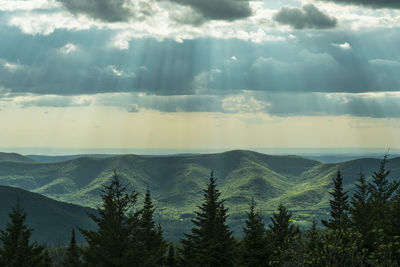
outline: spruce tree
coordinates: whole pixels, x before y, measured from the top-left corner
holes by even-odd
[[[171,244],[170,246],[169,244],[168,254],[166,260],[166,266],[169,267],[175,267],[179,266],[176,264],[178,264],[176,259],[174,246]]]
[[[241,245],[240,256],[241,264],[244,266],[254,267],[266,265],[268,261],[268,255],[266,235],[266,229],[264,224],[262,221],[262,217],[259,212],[255,212],[255,203],[253,198],[250,204],[249,211],[247,213],[246,226],[247,227],[243,228],[244,236]]]
[[[390,224],[390,201],[393,197],[396,191],[399,187],[400,182],[391,182],[388,177],[391,171],[386,169],[386,165],[388,162],[388,154],[386,153],[380,164],[379,171],[373,172],[372,178],[372,182],[368,184],[370,197],[369,201],[371,205],[370,207],[373,215],[372,220],[375,229],[383,229]],[[385,229],[386,234],[388,229]]]
[[[347,193],[343,188],[343,178],[339,169],[335,178],[333,178],[334,188],[330,195],[334,198],[330,200],[330,217],[329,221],[322,220],[323,225],[330,229],[335,231],[338,230],[343,230],[347,229],[349,225],[348,210],[349,209],[348,204],[348,197]]]
[[[83,263],[81,257],[81,250],[77,245],[75,237],[75,229],[72,229],[71,236],[70,244],[69,245],[66,252],[65,258],[63,261],[63,266],[66,267],[78,267],[83,266]]]
[[[369,198],[368,187],[364,173],[360,171],[360,175],[355,185],[356,189],[351,199],[351,204],[350,211],[352,222],[353,228],[365,236],[369,229],[368,225],[370,221],[371,214],[368,199]]]
[[[27,215],[21,206],[18,201],[16,206],[12,208],[12,212],[9,214],[10,222],[7,223],[5,230],[0,230],[0,242],[2,245],[0,248],[0,266],[13,267],[44,267],[51,266],[51,260],[47,251],[44,246],[39,245],[35,242],[31,243],[30,240],[33,229],[28,227],[25,223]]]
[[[162,234],[162,230],[160,225],[156,225],[153,217],[155,209],[153,205],[149,189],[147,189],[145,196],[144,203],[143,207],[140,213],[139,226],[139,233],[138,238],[140,243],[141,251],[141,266],[151,267],[152,266],[158,266],[162,265],[167,248],[166,243],[163,239]]]
[[[278,213],[274,212],[273,216],[270,218],[272,223],[268,227],[267,233],[267,237],[271,245],[271,249],[273,254],[270,261],[270,264],[275,266],[277,265],[281,265],[288,261],[291,262],[291,251],[294,247],[295,242],[300,232],[298,227],[295,226],[291,221],[292,214],[288,211],[286,207],[281,203],[278,208]]]
[[[131,240],[135,238],[137,222],[137,213],[131,214],[128,211],[136,205],[137,192],[126,193],[127,187],[121,184],[117,173],[115,170],[110,185],[105,185],[102,191],[102,204],[98,209],[98,215],[90,214],[90,218],[97,224],[97,231],[92,231],[79,229],[82,234],[85,238],[87,242],[87,247],[84,251],[84,258],[89,266],[105,266],[109,267],[124,266],[140,266],[135,264],[136,255],[129,250],[136,251],[131,245]]]
[[[226,223],[227,216],[226,214],[228,209],[224,207],[223,200],[219,200],[221,193],[216,187],[216,181],[212,171],[210,177],[207,187],[204,191],[204,201],[199,207],[199,211],[195,211],[195,217],[192,221],[194,225],[191,234],[185,234],[186,239],[182,240],[181,263],[190,266],[208,266],[212,267],[223,266],[233,266],[234,262],[234,242],[231,231]]]

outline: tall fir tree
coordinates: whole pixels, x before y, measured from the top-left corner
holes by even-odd
[[[144,203],[143,207],[140,213],[139,226],[139,232],[138,239],[141,245],[139,246],[142,248],[141,253],[141,266],[146,267],[161,266],[164,261],[164,257],[166,253],[167,245],[162,236],[162,230],[160,225],[156,225],[153,217],[155,209],[152,202],[150,191],[148,188],[145,195]]]
[[[65,257],[63,261],[63,266],[66,267],[78,267],[83,266],[82,256],[81,254],[81,250],[78,246],[76,242],[75,233],[75,229],[72,229],[71,234],[71,238],[70,243],[67,249]]]
[[[195,219],[192,220],[194,226],[191,234],[185,234],[186,239],[182,240],[181,259],[181,264],[188,266],[207,266],[211,267],[224,266],[228,267],[234,265],[234,249],[235,245],[232,233],[226,223],[228,209],[224,207],[223,200],[219,200],[221,193],[216,187],[216,181],[212,171],[210,177],[207,187],[204,191],[204,201],[199,207],[199,211],[195,211]]]
[[[102,204],[98,209],[98,215],[90,214],[90,218],[97,224],[97,231],[79,229],[82,234],[85,238],[87,242],[87,246],[83,253],[86,263],[90,266],[105,266],[109,267],[130,266],[139,266],[135,261],[138,255],[130,252],[136,250],[131,245],[131,240],[136,237],[137,217],[137,213],[132,214],[128,211],[135,206],[138,194],[134,191],[127,193],[127,187],[121,184],[117,173],[115,170],[110,185],[104,185],[102,192]]]
[[[334,198],[330,200],[330,217],[329,221],[323,220],[321,221],[324,226],[334,231],[339,230],[339,231],[347,229],[349,226],[349,219],[348,212],[349,208],[347,191],[344,191],[343,186],[343,178],[341,173],[338,169],[336,177],[333,178],[334,188],[330,195]]]
[[[167,258],[166,259],[166,266],[169,267],[177,267],[178,265],[176,258],[174,246],[172,245],[173,244],[169,245]]]
[[[296,239],[299,235],[300,232],[298,227],[295,226],[291,221],[292,214],[288,211],[286,207],[281,203],[278,208],[278,212],[274,212],[273,216],[270,218],[272,223],[268,227],[267,234],[267,238],[271,246],[270,250],[272,253],[269,263],[274,266],[280,266],[287,262],[291,262],[291,255],[295,245]]]
[[[386,168],[388,161],[388,152],[384,156],[384,157],[380,163],[380,167],[378,171],[373,172],[372,178],[372,182],[368,183],[370,197],[369,200],[371,210],[373,215],[371,219],[373,223],[375,229],[384,229],[387,234],[389,230],[385,227],[390,225],[390,206],[389,202],[393,197],[396,191],[399,187],[400,183],[399,181],[395,182],[389,180],[389,176],[391,171]]]
[[[254,267],[263,266],[267,264],[268,260],[268,253],[266,235],[266,229],[264,224],[262,221],[262,217],[260,213],[255,210],[256,206],[253,198],[247,213],[246,226],[243,230],[244,234],[243,240],[241,241],[240,256],[240,261],[242,266]]]
[[[0,242],[2,245],[0,248],[0,266],[11,267],[51,267],[51,260],[45,247],[34,242],[32,244],[30,241],[33,229],[28,227],[25,223],[27,215],[21,206],[18,199],[16,206],[12,208],[12,212],[9,214],[10,222],[7,223],[5,230],[0,230]]]
[[[352,223],[353,228],[365,236],[369,230],[369,227],[371,212],[368,201],[369,196],[368,187],[364,173],[361,171],[359,177],[355,186],[355,190],[351,199],[350,211]]]

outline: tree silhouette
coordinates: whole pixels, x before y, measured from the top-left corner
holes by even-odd
[[[243,228],[244,236],[242,242],[241,241],[240,258],[241,264],[244,266],[254,267],[261,266],[265,265],[268,261],[268,255],[266,235],[266,229],[261,217],[260,213],[255,211],[255,203],[253,198],[250,204],[249,211],[247,213],[246,226],[247,227]]]
[[[16,206],[12,208],[12,211],[9,215],[10,220],[7,224],[5,230],[0,230],[0,239],[2,246],[0,249],[0,266],[13,267],[44,267],[51,266],[51,260],[45,247],[37,244],[36,242],[31,243],[30,240],[33,229],[28,227],[25,222],[27,216],[20,204],[18,200]]]
[[[126,193],[127,187],[121,184],[117,172],[114,172],[111,183],[105,186],[102,192],[102,204],[98,209],[98,215],[90,214],[90,218],[97,224],[97,231],[92,231],[79,229],[84,236],[88,244],[84,252],[84,257],[89,266],[139,266],[134,264],[135,260],[137,256],[131,252],[133,248],[129,246],[132,242],[130,241],[135,238],[137,223],[137,213],[130,214],[129,211],[136,204],[137,194],[134,190],[130,193]]]
[[[227,216],[226,214],[228,209],[224,208],[223,200],[219,200],[221,193],[216,187],[216,182],[213,171],[211,173],[208,184],[204,192],[204,201],[199,207],[199,211],[195,211],[195,219],[192,220],[194,226],[191,234],[185,234],[186,239],[182,240],[181,261],[188,266],[233,266],[234,262],[234,240],[226,222]]]

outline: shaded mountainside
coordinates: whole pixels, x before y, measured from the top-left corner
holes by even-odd
[[[32,236],[33,240],[46,243],[51,246],[56,245],[63,245],[68,244],[70,238],[70,234],[73,227],[79,226],[84,228],[93,229],[95,226],[86,214],[89,213],[96,213],[95,210],[72,204],[65,203],[48,198],[41,195],[17,188],[5,186],[0,186],[0,225],[2,229],[9,220],[8,214],[10,213],[13,206],[15,206],[18,199],[27,214],[27,224],[34,229]],[[83,242],[83,238],[78,232],[77,239],[79,242]]]
[[[8,153],[0,152],[0,161],[4,161],[19,162],[34,162],[34,160],[28,157],[26,157],[16,153]]]
[[[102,185],[111,178],[112,170],[116,168],[122,180],[129,183],[132,188],[142,192],[148,187],[152,192],[157,209],[157,218],[163,225],[167,235],[171,240],[189,227],[192,212],[201,201],[203,189],[207,181],[211,170],[215,171],[218,186],[226,200],[226,206],[230,208],[230,223],[238,233],[244,222],[245,212],[252,197],[259,203],[267,219],[282,201],[293,213],[296,221],[301,225],[307,225],[314,219],[319,219],[326,216],[329,203],[329,194],[331,179],[339,168],[343,172],[345,187],[349,191],[358,177],[361,167],[368,176],[379,167],[379,159],[362,159],[336,164],[327,164],[297,156],[272,156],[249,151],[232,151],[223,153],[214,154],[171,156],[145,156],[127,155],[108,157],[84,157],[56,163],[16,162],[0,162],[0,184],[14,186],[42,194],[58,200],[93,207],[99,204]],[[391,159],[388,167],[392,169],[392,177],[400,177],[400,158]]]

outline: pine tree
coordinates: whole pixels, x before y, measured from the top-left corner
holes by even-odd
[[[307,250],[311,251],[316,250],[319,246],[320,240],[319,233],[315,219],[312,223],[312,226],[310,230],[308,230],[307,235],[308,241],[307,239],[306,247],[307,245]]]
[[[388,154],[386,153],[380,164],[379,171],[373,172],[372,178],[372,182],[368,184],[370,197],[369,199],[371,206],[370,206],[373,215],[372,220],[375,229],[380,229],[384,228],[390,224],[390,206],[389,202],[393,197],[397,189],[399,188],[400,182],[390,182],[388,177],[391,171],[386,169],[386,165],[388,162]],[[387,232],[387,230],[384,231]]]
[[[72,229],[71,236],[71,238],[69,246],[66,252],[65,258],[63,261],[63,266],[66,267],[76,267],[83,266],[83,263],[81,257],[81,250],[77,245],[75,237],[75,229]]]
[[[272,223],[268,227],[267,233],[267,237],[272,246],[273,256],[271,257],[270,264],[275,266],[276,265],[282,265],[284,262],[292,260],[290,258],[291,250],[294,246],[295,241],[299,234],[299,228],[294,225],[291,221],[291,217],[292,215],[283,204],[280,204],[278,208],[278,213],[274,212],[273,216],[270,218]]]
[[[117,172],[115,170],[113,176],[111,183],[102,189],[102,204],[98,209],[98,216],[91,214],[89,216],[97,225],[97,231],[92,231],[79,229],[82,234],[85,238],[88,244],[87,248],[83,251],[85,260],[89,266],[105,266],[109,267],[120,266],[137,266],[134,260],[138,258],[135,253],[131,252],[136,250],[131,245],[131,240],[135,238],[137,219],[137,213],[131,214],[128,211],[136,205],[137,192],[126,193],[127,187],[122,185],[119,180]]]
[[[28,227],[25,223],[27,215],[21,206],[18,201],[16,206],[12,208],[12,212],[9,214],[10,222],[7,223],[5,230],[0,230],[0,239],[2,246],[0,249],[0,266],[13,267],[44,267],[51,266],[51,260],[47,251],[44,246],[39,245],[35,242],[30,244],[30,240],[33,229]]]
[[[372,216],[371,207],[369,200],[369,194],[368,185],[366,181],[366,178],[363,172],[360,172],[360,175],[355,185],[356,189],[351,199],[351,205],[349,209],[351,217],[352,228],[356,231],[361,234],[362,238],[363,247],[367,249],[367,250],[371,250],[373,242],[373,236],[371,232],[373,228],[371,221]]]
[[[139,234],[138,238],[141,245],[142,251],[141,256],[142,260],[141,262],[141,266],[151,267],[152,266],[158,266],[162,265],[166,251],[166,243],[163,239],[162,234],[162,230],[160,225],[156,225],[153,217],[155,209],[153,205],[149,189],[147,189],[145,196],[143,208],[140,213],[139,226]]]
[[[207,187],[204,191],[204,202],[199,207],[199,211],[195,211],[195,219],[192,220],[194,226],[191,234],[185,234],[186,239],[182,240],[181,263],[187,266],[233,266],[234,262],[234,242],[231,231],[226,223],[227,215],[227,210],[224,206],[223,201],[219,200],[221,194],[216,187],[216,181],[212,171],[210,177]]]
[[[360,172],[360,175],[357,181],[357,184],[355,185],[356,189],[351,199],[351,205],[350,210],[353,228],[354,228],[364,236],[366,235],[369,230],[369,223],[371,214],[370,209],[368,202],[369,195],[368,191],[368,187],[364,173]]]
[[[176,259],[174,246],[172,244],[170,245],[169,246],[168,253],[166,261],[166,266],[169,267],[176,267],[178,266],[177,263]]]
[[[333,178],[334,188],[330,195],[334,198],[330,200],[330,209],[331,207],[330,213],[331,219],[330,217],[329,221],[322,220],[323,225],[330,229],[335,231],[338,230],[342,230],[347,229],[349,225],[348,210],[349,209],[348,204],[348,197],[347,192],[344,191],[343,186],[343,179],[341,174],[338,169],[337,176]]]
[[[312,223],[312,227],[308,230],[306,232],[306,240],[304,244],[305,248],[303,252],[302,259],[303,260],[302,265],[305,266],[321,266],[321,256],[322,240],[320,232],[318,228],[317,229],[317,224],[315,220]]]
[[[252,199],[249,210],[247,213],[246,227],[243,229],[244,233],[244,237],[241,243],[241,248],[240,252],[241,256],[241,264],[244,266],[254,267],[266,265],[268,261],[268,253],[266,235],[266,229],[261,217],[260,213],[255,211],[255,204],[254,199]]]

